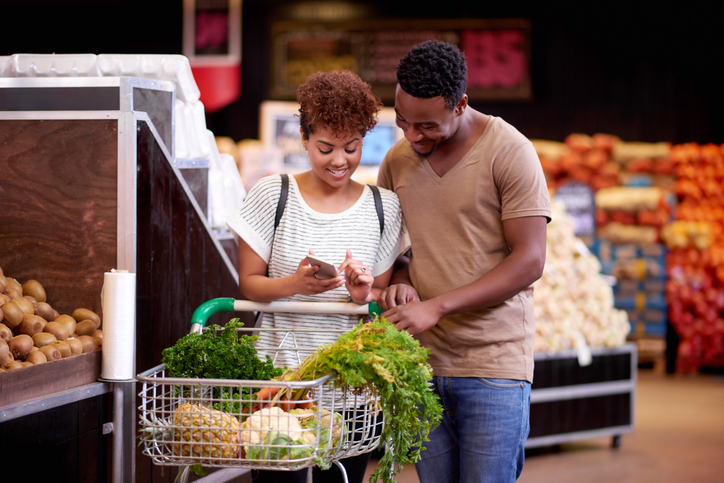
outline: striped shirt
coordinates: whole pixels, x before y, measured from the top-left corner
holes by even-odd
[[[367,185],[355,204],[343,212],[331,214],[316,212],[304,200],[294,177],[290,175],[289,193],[285,210],[278,227],[274,231],[274,220],[281,189],[281,176],[275,175],[261,179],[249,192],[242,205],[226,222],[231,230],[242,239],[267,263],[270,279],[292,275],[312,248],[317,256],[332,263],[337,267],[345,260],[347,248],[351,250],[353,257],[369,266],[373,276],[377,276],[389,270],[398,255],[404,251],[402,232],[402,216],[398,198],[392,191],[380,189],[384,218],[384,231],[380,237],[380,225],[371,189]],[[271,351],[264,348],[287,348],[297,346],[316,347],[336,340],[338,333],[302,332],[289,335],[283,332],[261,332],[257,346],[261,356],[270,355],[278,366],[297,367],[298,361],[294,350]],[[279,313],[263,313],[259,327],[294,330],[299,329],[349,330],[359,322],[359,317],[336,314],[318,315]],[[332,302],[346,302],[350,299],[346,286],[315,295],[296,295],[280,300],[287,301]]]

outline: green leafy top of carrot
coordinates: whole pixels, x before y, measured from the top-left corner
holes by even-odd
[[[423,442],[429,440],[429,433],[441,422],[442,408],[431,388],[432,370],[427,361],[429,349],[423,347],[405,331],[399,331],[385,319],[376,318],[372,323],[361,323],[350,331],[340,336],[336,342],[321,346],[298,367],[293,369],[289,368],[277,379],[286,381],[303,380],[313,380],[333,372],[337,374],[336,383],[359,389],[370,388],[379,395],[385,422],[382,439],[390,442],[390,448],[381,459],[379,467],[371,477],[370,481],[382,480],[386,483],[394,482],[394,475],[402,471],[404,464],[410,464],[419,460]],[[302,399],[303,395],[294,392],[292,399]]]

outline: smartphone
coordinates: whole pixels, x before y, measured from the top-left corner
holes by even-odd
[[[335,278],[339,276],[336,269],[333,264],[329,262],[317,257],[312,255],[308,255],[307,257],[311,265],[316,265],[320,266],[320,270],[315,273],[315,277],[319,279],[324,279]]]

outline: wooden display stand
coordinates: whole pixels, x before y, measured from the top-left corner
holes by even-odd
[[[32,278],[43,283],[52,306],[63,314],[84,306],[102,315],[100,296],[104,273],[114,268],[137,274],[135,373],[160,364],[161,351],[189,332],[191,313],[205,300],[238,296],[237,273],[207,224],[204,182],[190,188],[173,156],[175,85],[171,82],[124,77],[78,78],[0,78],[0,264],[6,274],[22,282]],[[172,481],[175,476],[154,467],[148,458],[136,458],[135,421],[136,394],[134,381],[99,381],[101,352],[0,374],[0,452],[9,456],[22,440],[28,462],[20,454],[14,463],[32,465],[36,479],[48,474],[61,481],[109,481],[111,471],[115,481]],[[39,454],[46,455],[41,469],[35,462]],[[193,178],[203,180],[204,173],[198,171]]]

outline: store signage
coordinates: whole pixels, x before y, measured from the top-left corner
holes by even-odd
[[[272,84],[270,90],[271,97],[278,99],[293,99],[296,88],[311,74],[320,71],[351,70],[370,83],[377,94],[388,104],[394,97],[397,64],[412,46],[425,40],[438,39],[458,45],[468,59],[468,96],[471,101],[493,100],[500,101],[526,101],[532,98],[530,67],[530,24],[524,19],[494,19],[488,20],[448,19],[444,20],[431,20],[332,22],[277,22],[272,27]]]
[[[204,104],[205,112],[214,112],[238,100],[241,92],[241,0],[184,0],[184,20],[183,53],[189,60],[193,75],[200,92],[200,101]]]
[[[595,235],[595,194],[591,187],[586,184],[579,182],[567,182],[560,185],[556,191],[554,198],[562,202],[566,207],[568,213],[571,217],[575,235],[582,237],[591,237]]]

